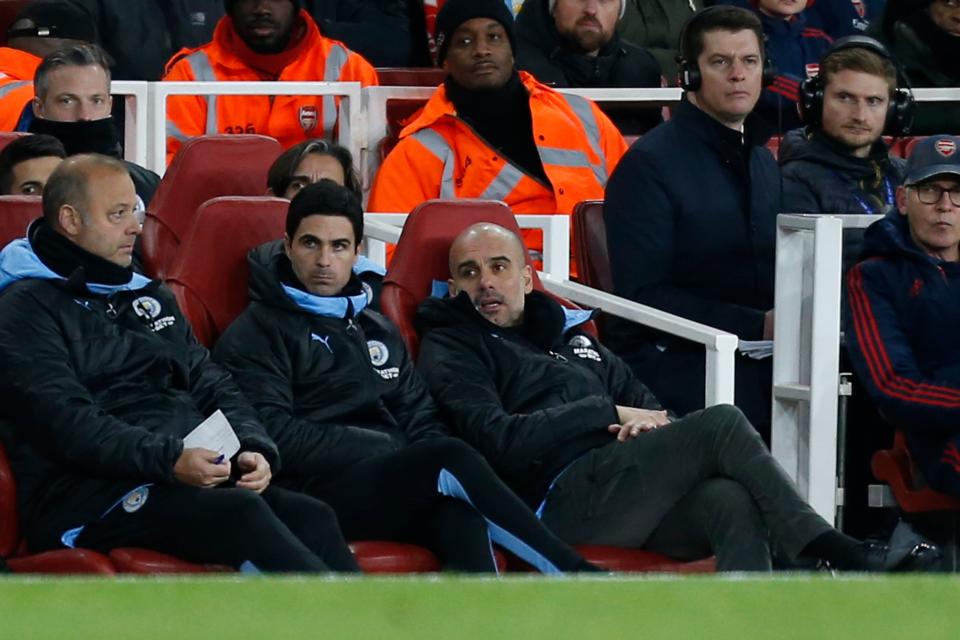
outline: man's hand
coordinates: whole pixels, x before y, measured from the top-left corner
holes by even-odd
[[[251,490],[259,494],[266,489],[269,484],[272,477],[271,469],[269,463],[261,453],[245,451],[239,454],[237,458],[237,463],[240,470],[244,472],[236,484],[237,487]]]
[[[669,423],[670,419],[665,410],[652,410],[616,405],[619,423],[610,425],[607,430],[616,435],[618,441],[623,442],[642,433],[659,427]]]
[[[189,485],[204,488],[213,487],[226,481],[230,475],[231,466],[229,460],[223,460],[221,455],[214,451],[202,448],[185,448],[176,462],[174,468],[174,475],[179,482]]]

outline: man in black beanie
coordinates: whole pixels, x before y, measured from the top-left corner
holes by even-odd
[[[374,181],[368,207],[370,211],[406,212],[430,198],[483,198],[504,200],[517,214],[570,213],[580,200],[602,198],[607,177],[627,148],[621,134],[593,102],[580,97],[557,93],[528,74],[514,70],[515,35],[512,16],[502,0],[449,0],[437,16],[436,33],[439,61],[448,75],[419,116],[400,133],[400,142],[386,158]],[[526,245],[537,252],[543,248],[539,233],[525,232]]]

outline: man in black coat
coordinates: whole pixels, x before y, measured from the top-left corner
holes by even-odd
[[[414,541],[436,550],[446,567],[463,571],[496,571],[489,541],[496,541],[545,572],[594,569],[538,522],[534,515],[497,477],[480,455],[461,441],[448,436],[427,389],[413,367],[396,326],[368,307],[369,297],[360,278],[365,270],[357,249],[363,234],[363,214],[359,199],[350,190],[326,179],[303,188],[290,203],[284,239],[259,247],[250,254],[252,303],[217,342],[214,356],[232,371],[277,443],[285,465],[277,480],[281,485],[317,496],[334,507],[347,538],[384,538]]]
[[[673,118],[642,137],[624,156],[607,184],[604,213],[615,294],[738,335],[740,339],[757,340],[772,338],[775,227],[780,198],[780,172],[770,152],[754,136],[748,117],[760,96],[764,65],[763,32],[758,17],[739,7],[719,6],[703,10],[688,21],[682,46],[685,99],[674,110]],[[703,406],[704,351],[701,346],[629,325],[614,330],[611,346],[651,388],[664,405],[681,415]],[[736,402],[761,434],[769,436],[771,361],[740,358],[737,362]]]
[[[650,52],[621,38],[616,28],[624,12],[625,0],[601,0],[585,3],[578,0],[526,0],[517,16],[516,25],[517,43],[516,68],[530,72],[542,83],[559,88],[632,88],[661,86],[661,67]],[[626,110],[620,108],[610,116],[624,134],[643,133],[662,121],[659,108],[646,109],[638,113],[636,109]]]
[[[502,227],[482,222],[466,229],[450,246],[450,298],[425,300],[416,318],[423,340],[418,364],[445,415],[449,416],[459,435],[478,448],[501,475],[563,540],[567,542],[642,547],[678,558],[694,559],[716,554],[718,570],[771,570],[771,549],[777,545],[790,559],[806,556],[827,560],[839,568],[866,570],[912,566],[921,557],[936,558],[935,550],[911,545],[890,555],[884,546],[861,543],[833,529],[806,504],[739,409],[719,404],[675,420],[619,359],[582,328],[591,313],[566,310],[548,296],[534,290],[521,239]]]
[[[77,546],[106,551],[119,546],[139,546],[172,553],[194,562],[213,562],[262,571],[358,570],[329,508],[317,500],[271,486],[271,475],[280,465],[276,447],[227,373],[211,362],[208,352],[195,340],[169,289],[130,270],[133,243],[141,228],[134,211],[135,189],[123,163],[105,155],[78,155],[63,161],[50,177],[43,194],[43,217],[32,223],[27,238],[13,242],[0,253],[0,343],[4,352],[0,379],[5,439],[17,479],[19,508],[27,544],[35,551]],[[209,415],[222,410],[240,442],[237,453],[185,445],[184,438]]]

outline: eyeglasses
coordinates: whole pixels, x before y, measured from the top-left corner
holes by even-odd
[[[934,184],[923,184],[919,185],[910,185],[910,187],[916,190],[917,196],[921,203],[930,205],[939,203],[944,193],[948,193],[950,202],[955,206],[960,207],[960,186],[949,189],[945,189],[938,185]]]

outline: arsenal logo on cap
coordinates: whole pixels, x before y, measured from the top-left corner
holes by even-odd
[[[936,141],[935,146],[936,150],[944,157],[948,157],[954,154],[957,150],[955,142],[952,139],[946,138]]]
[[[299,121],[305,132],[310,132],[316,127],[318,116],[317,107],[313,105],[299,107]]]

